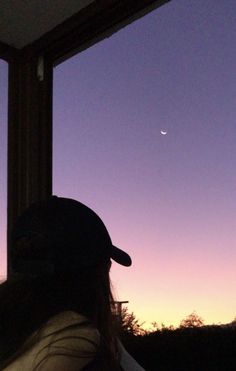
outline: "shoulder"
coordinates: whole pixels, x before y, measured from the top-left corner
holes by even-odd
[[[100,336],[98,331],[86,317],[76,312],[72,311],[64,311],[50,318],[41,328],[39,332],[40,339],[54,338],[53,339],[69,336],[67,337],[76,335],[80,336],[84,336],[87,334],[89,339],[93,340],[96,344],[99,343]]]
[[[35,370],[39,371],[43,370],[58,371],[76,371],[80,370],[94,358],[98,349],[100,341],[100,335],[97,329],[91,324],[87,318],[73,311],[64,311],[50,318],[41,328],[37,333],[33,334],[30,340],[33,339],[34,345],[17,360],[13,363],[21,364],[21,369],[28,371]],[[9,371],[16,369],[12,363],[13,368],[9,368]]]
[[[58,361],[62,370],[63,363],[68,371],[71,369],[74,363],[78,370],[80,365],[83,366],[93,359],[96,354],[100,341],[100,336],[98,330],[89,322],[87,318],[75,312],[70,311],[66,311],[55,316],[50,319],[41,330],[40,337],[40,341],[38,344],[38,352],[34,362],[38,365],[43,364],[45,369],[46,362],[50,366],[50,370],[58,367]]]

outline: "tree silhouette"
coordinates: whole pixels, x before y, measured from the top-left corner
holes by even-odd
[[[199,315],[194,312],[193,312],[190,314],[184,319],[180,322],[180,328],[189,328],[202,327],[204,325],[204,321]]]
[[[144,323],[144,322],[140,324],[138,320],[133,312],[129,313],[127,307],[123,307],[125,308],[122,308],[121,317],[121,322],[120,327],[121,325],[121,331],[123,331],[125,333],[135,335],[135,336],[140,335],[144,335],[147,333],[146,332],[142,327]]]

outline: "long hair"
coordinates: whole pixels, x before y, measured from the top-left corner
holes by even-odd
[[[100,352],[100,362],[105,362],[102,366],[102,370],[118,370],[119,358],[117,348],[116,337],[113,323],[112,306],[113,299],[109,275],[110,265],[110,260],[90,268],[81,268],[75,273],[68,272],[63,274],[38,276],[35,277],[29,276],[14,278],[6,281],[0,285],[0,367],[5,367],[9,364],[25,351],[24,345],[28,337],[43,326],[51,317],[65,310],[71,310],[86,316],[99,331],[101,337]],[[27,349],[34,344],[27,344]]]

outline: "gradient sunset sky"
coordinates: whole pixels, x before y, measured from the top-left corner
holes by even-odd
[[[54,73],[54,143],[53,190],[54,194],[78,199],[92,208],[101,216],[108,228],[114,244],[130,253],[134,262],[131,268],[121,267],[114,263],[111,275],[117,299],[129,301],[129,310],[135,313],[140,322],[146,321],[146,327],[152,322],[176,325],[194,310],[208,323],[224,323],[232,321],[236,315],[236,169],[236,52],[235,47],[236,25],[236,4],[234,0],[172,0],[172,1],[99,43],[56,67]],[[1,126],[6,124],[6,63],[0,63],[1,90]],[[5,273],[5,242],[1,240],[1,268],[0,275]],[[1,179],[1,215],[6,213],[4,199],[5,189]],[[5,162],[3,140],[1,138],[1,173],[5,174]],[[4,234],[5,225],[1,225],[1,239]]]

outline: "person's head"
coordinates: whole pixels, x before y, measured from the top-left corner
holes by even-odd
[[[70,292],[74,286],[75,292],[79,292],[90,299],[93,298],[95,308],[103,302],[110,306],[111,294],[109,279],[109,271],[111,264],[111,259],[122,265],[127,266],[131,266],[131,259],[129,255],[122,250],[114,246],[105,225],[97,214],[87,206],[75,200],[61,197],[52,196],[47,200],[35,203],[25,210],[18,219],[14,227],[12,234],[12,264],[13,272],[17,274],[39,277],[47,276],[56,281],[65,283],[70,282],[69,289],[67,286],[67,292]],[[91,302],[87,310],[91,316],[92,307]],[[69,301],[74,300],[74,295],[72,293],[68,298]]]
[[[12,233],[13,246],[12,255],[12,267],[14,272],[33,275],[54,274],[77,273],[82,270],[93,270],[100,266],[110,265],[110,259],[114,260],[118,263],[125,266],[131,266],[131,257],[122,250],[114,246],[107,230],[104,224],[98,215],[88,207],[76,200],[54,196],[46,200],[32,204],[17,220]]]
[[[105,342],[109,343],[112,337],[111,326],[112,317],[111,304],[113,300],[110,284],[109,275],[111,259],[122,265],[131,266],[131,259],[128,254],[114,246],[105,225],[95,212],[80,202],[70,199],[53,196],[46,200],[35,203],[25,210],[17,220],[12,232],[12,249],[11,254],[12,260],[13,280],[20,282],[21,291],[18,315],[27,317],[27,307],[31,313],[31,319],[28,323],[29,329],[25,333],[35,329],[51,316],[63,310],[74,310],[88,317],[100,331]],[[23,301],[27,296],[27,302]]]

